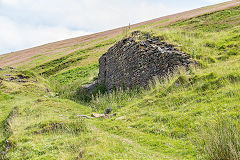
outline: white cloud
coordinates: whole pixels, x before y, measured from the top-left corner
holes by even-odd
[[[133,0],[129,1],[125,0],[120,1],[114,0],[42,0],[38,1],[34,0],[0,0],[0,53],[17,50],[30,47],[41,44],[72,37],[75,37],[86,34],[90,32],[97,32],[118,27],[143,21],[169,14],[173,12],[177,12],[179,10],[169,9],[160,2],[148,2],[145,0]]]
[[[65,39],[79,36],[89,34],[91,33],[79,30],[70,30],[66,28],[62,27],[54,27],[40,26],[36,26],[24,25],[20,27],[15,22],[10,20],[5,17],[0,17],[0,53],[3,53],[15,51],[17,49],[24,49],[43,44],[56,41]]]
[[[208,2],[214,4],[220,3],[228,1],[229,0],[205,0]]]
[[[18,50],[50,42],[72,37],[75,37],[89,33],[102,31],[122,26],[156,18],[185,10],[192,9],[186,6],[182,7],[174,5],[174,1],[179,3],[178,0],[163,1],[157,0],[0,0],[0,54],[6,52]],[[202,0],[201,2],[211,1],[211,2],[220,0]],[[187,0],[185,2],[187,4],[191,1]],[[196,8],[200,6],[196,3]]]
[[[0,0],[3,4],[7,4],[19,12],[26,12],[25,17],[20,17],[24,20],[27,19],[36,22],[39,20],[43,20],[41,22],[55,23],[57,25],[78,28],[86,28],[97,31],[101,30],[105,30],[107,28],[120,27],[118,26],[126,25],[129,23],[134,23],[139,22],[143,20],[147,20],[169,14],[173,12],[181,11],[181,9],[167,7],[158,1],[153,2],[145,0],[120,0],[72,0],[42,0],[38,1],[34,0]]]
[[[9,5],[15,5],[19,3],[19,0],[0,0],[1,3]]]

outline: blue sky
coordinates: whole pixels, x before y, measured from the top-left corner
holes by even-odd
[[[40,45],[47,43],[65,39],[98,32],[114,28],[148,20],[179,12],[227,1],[228,0],[0,0],[0,54],[16,51]]]

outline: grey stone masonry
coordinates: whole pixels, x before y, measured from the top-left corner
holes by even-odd
[[[179,51],[172,45],[165,42],[160,41],[158,37],[151,37],[148,35],[145,40],[140,41],[133,37],[126,38],[120,41],[109,49],[99,60],[99,68],[98,83],[104,83],[108,91],[122,87],[133,88],[137,86],[145,87],[153,80],[155,76],[162,77],[166,77],[168,74],[173,72],[176,68],[180,67],[184,67],[188,68],[190,65],[195,63],[190,57],[190,55]],[[136,32],[135,34],[141,34]]]

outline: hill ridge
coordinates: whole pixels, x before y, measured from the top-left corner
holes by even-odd
[[[0,67],[7,66],[16,66],[21,65],[27,62],[30,60],[34,59],[34,56],[36,56],[40,54],[47,55],[53,50],[55,50],[49,55],[53,54],[58,53],[62,51],[61,48],[73,46],[78,45],[76,44],[86,43],[96,39],[101,38],[107,37],[110,38],[117,35],[121,34],[126,27],[126,26],[122,27],[121,27],[114,29],[101,32],[83,36],[68,39],[50,43],[23,50],[18,51],[1,55],[0,56]],[[159,23],[161,24],[156,24],[156,26],[163,26],[168,25],[181,20],[184,20],[198,16],[208,13],[214,12],[234,7],[240,5],[240,1],[238,0],[234,0],[230,1],[214,5],[199,8],[188,11],[186,11],[179,13],[162,17],[131,25],[131,28],[135,28],[141,26],[154,23]],[[70,50],[67,54],[72,53]]]
[[[0,159],[180,159],[240,159],[240,103],[240,69],[239,65],[240,59],[240,6],[203,15],[162,27],[157,27],[158,22],[128,30],[121,34],[113,37],[103,37],[87,42],[55,50],[51,50],[44,55],[35,55],[33,61],[25,61],[24,65],[16,67],[6,67],[0,68]],[[118,42],[127,38],[132,31],[136,35],[137,31],[143,32],[143,36],[139,35],[136,41],[140,43],[138,47],[149,50],[151,54],[159,49],[148,43],[150,36],[162,43],[172,44],[171,46],[182,52],[189,54],[192,60],[197,62],[198,66],[190,66],[188,70],[184,69],[170,75],[165,79],[157,79],[146,88],[139,88],[131,90],[127,88],[115,90],[111,93],[106,93],[106,84],[98,85],[91,97],[84,93],[84,86],[99,79],[98,75],[99,69],[99,58]],[[108,109],[113,111],[108,115],[103,115]],[[141,62],[137,59],[130,63]],[[170,62],[168,58],[164,58],[165,60]],[[114,72],[121,74],[119,70]],[[131,60],[129,56],[125,58]],[[104,118],[95,118],[99,116]]]

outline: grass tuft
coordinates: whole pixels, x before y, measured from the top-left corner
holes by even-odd
[[[198,136],[198,140],[197,140],[200,151],[203,155],[204,159],[214,160],[218,159],[231,160],[235,160],[240,159],[240,130],[231,120],[227,120],[221,119],[220,121],[215,124],[213,123],[203,126],[201,134]]]

